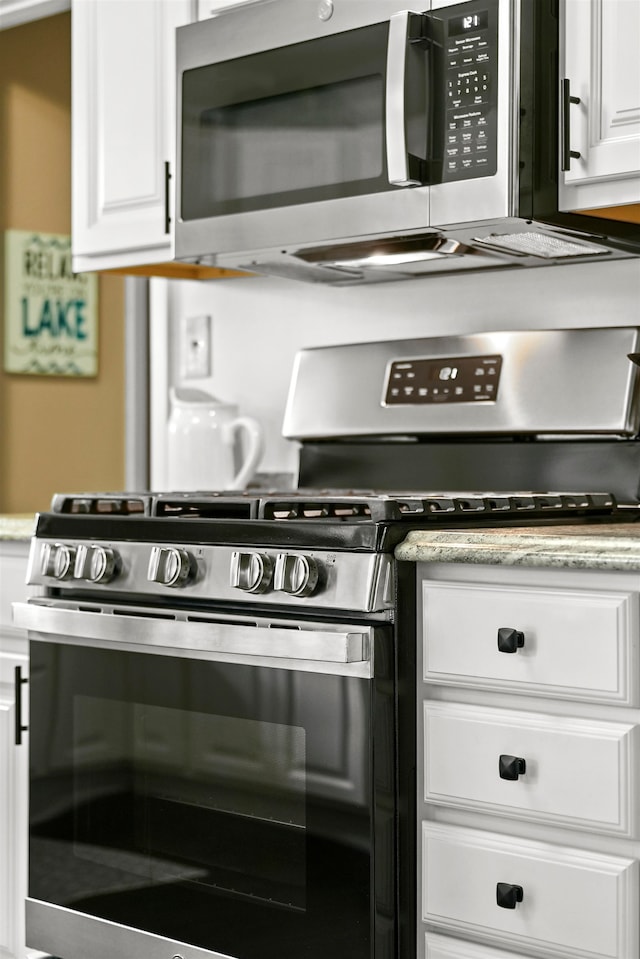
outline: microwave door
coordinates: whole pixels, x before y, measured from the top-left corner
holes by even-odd
[[[236,22],[231,50],[238,47],[243,10],[231,11],[217,23],[201,22],[178,31],[180,125],[177,250],[180,257],[262,249],[429,227],[429,170],[426,162],[429,134],[430,45],[418,33],[428,18],[392,2],[382,5],[390,14],[376,22],[352,25],[337,6],[333,19],[319,31],[317,18],[308,22],[309,38],[288,43],[284,20],[281,45],[230,58],[218,52],[226,23]],[[271,6],[273,19],[283,15],[288,3],[253,7],[253,18],[263,17]],[[189,50],[194,27],[208,32],[211,44],[193,44],[196,54]],[[345,9],[352,15],[364,13],[362,6],[352,4]],[[265,35],[274,36],[276,24],[264,22]],[[261,26],[252,22],[252,35]]]

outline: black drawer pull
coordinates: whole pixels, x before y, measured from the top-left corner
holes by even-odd
[[[523,901],[523,888],[519,885],[507,883],[497,883],[496,894],[497,905],[502,908],[511,909],[516,909],[516,904]]]
[[[505,754],[499,755],[499,775],[501,779],[513,781],[518,780],[519,776],[526,774],[526,763],[525,759]]]
[[[516,653],[518,649],[524,647],[524,633],[513,628],[509,627],[498,628],[497,641],[499,651],[505,653]]]

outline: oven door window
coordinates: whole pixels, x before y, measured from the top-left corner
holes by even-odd
[[[388,25],[384,23],[186,71],[182,75],[182,137],[181,216],[186,220],[373,193],[391,189],[386,174],[385,145],[385,79]]]
[[[32,644],[30,847],[30,897],[242,959],[296,959],[300,956],[364,959],[370,955],[371,877],[373,866],[374,797],[371,754],[372,684],[369,680],[38,642]]]

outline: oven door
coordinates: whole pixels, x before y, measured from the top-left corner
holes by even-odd
[[[394,691],[391,627],[266,621],[152,610],[35,601],[15,607],[15,622],[29,629],[31,662],[30,727],[30,849],[27,939],[30,946],[73,959],[120,959],[232,957],[239,959],[369,959],[395,956]]]

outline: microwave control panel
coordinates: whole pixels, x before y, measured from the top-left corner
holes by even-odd
[[[441,116],[443,122],[439,125],[444,138],[440,145],[442,154],[441,183],[495,175],[497,171],[497,127],[498,95],[497,72],[498,50],[498,0],[487,0],[483,3],[471,1],[437,11],[438,19],[442,18],[444,37],[443,47],[444,105]]]
[[[455,403],[496,402],[503,357],[497,353],[492,355],[422,358],[392,361],[388,369],[383,404],[388,405],[413,405]]]

